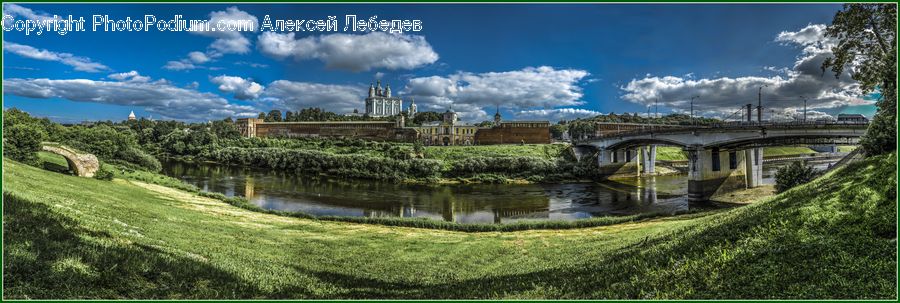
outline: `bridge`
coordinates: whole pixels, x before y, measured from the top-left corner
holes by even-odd
[[[100,165],[99,161],[95,155],[78,151],[72,148],[61,145],[57,143],[49,142],[44,142],[42,145],[42,150],[48,152],[60,155],[66,159],[69,169],[73,171],[77,176],[86,177],[93,177]]]
[[[660,145],[681,147],[688,157],[688,201],[705,201],[718,192],[742,188],[759,187],[762,177],[762,146],[856,144],[866,130],[868,123],[799,123],[737,122],[695,127],[674,127],[666,125],[649,125],[635,130],[601,133],[573,142],[578,155],[595,155],[601,175],[609,175],[630,171],[649,174],[655,171],[656,147]]]

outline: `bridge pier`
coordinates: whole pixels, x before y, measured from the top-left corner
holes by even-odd
[[[744,150],[745,168],[745,180],[746,188],[754,188],[760,186],[762,182],[762,178],[763,148],[753,148],[751,149]]]
[[[641,154],[641,163],[642,173],[647,175],[655,173],[656,145],[645,146],[640,148]]]
[[[705,148],[698,146],[693,146],[685,149],[688,155],[689,162],[688,185],[688,202],[695,202],[707,201],[716,193],[749,187],[752,179],[758,185],[761,178],[761,159],[755,166],[753,161],[747,161],[748,152],[739,152],[735,150],[721,150],[717,148]],[[750,150],[751,157],[754,152]]]

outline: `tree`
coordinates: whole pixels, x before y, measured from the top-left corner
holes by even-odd
[[[295,117],[294,112],[290,111],[286,111],[285,113],[285,117],[284,121],[289,122],[295,121]]]
[[[566,124],[558,124],[550,126],[550,130],[551,136],[555,139],[559,140],[563,139],[563,134],[567,131],[568,127]]]
[[[262,112],[260,112],[258,116],[258,119],[262,119],[265,120],[266,118],[266,114]]]
[[[775,188],[778,193],[783,192],[796,186],[804,184],[809,182],[816,178],[819,172],[812,167],[801,161],[793,162],[788,165],[778,168],[775,175]]]
[[[437,121],[441,121],[442,119],[442,115],[436,112],[432,111],[428,111],[424,112],[418,112],[413,118],[413,122],[416,124],[420,125],[424,123],[432,122]]]
[[[41,149],[41,143],[47,135],[40,125],[32,123],[19,123],[10,127],[4,128],[4,138],[5,142],[3,148],[3,155],[15,160],[29,164],[37,164],[38,160],[36,152]]]
[[[827,58],[822,65],[822,71],[829,69],[835,73],[835,77],[839,77],[845,69],[850,69],[852,78],[858,81],[863,92],[867,94],[877,92],[879,96],[877,103],[878,109],[869,128],[860,143],[867,155],[878,155],[896,150],[896,102],[897,98],[896,73],[897,60],[896,35],[897,6],[893,2],[883,4],[845,4],[842,11],[836,13],[831,25],[826,29],[826,37],[837,38],[838,44],[832,48],[833,57]]]
[[[282,114],[280,110],[274,109],[276,110],[271,110],[265,118],[266,123],[267,122],[280,122],[284,119],[282,119]]]

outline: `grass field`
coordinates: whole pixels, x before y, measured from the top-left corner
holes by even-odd
[[[801,155],[815,153],[817,152],[807,147],[785,146],[787,147],[764,147],[764,157],[778,156]],[[682,148],[673,146],[659,146],[657,149],[657,160],[668,161],[686,161],[687,159],[683,153]],[[839,146],[839,151],[846,152],[852,151],[853,146]]]
[[[3,159],[4,298],[896,298],[896,154],[857,163],[763,202],[714,214],[695,214],[585,229],[471,233],[334,222],[283,217],[240,209],[216,200],[171,188],[120,179],[105,181],[64,175]]]

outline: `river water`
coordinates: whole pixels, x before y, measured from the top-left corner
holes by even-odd
[[[385,217],[422,217],[464,223],[506,223],[524,220],[570,220],[600,216],[641,214],[646,213],[671,213],[690,210],[719,208],[713,203],[688,203],[686,196],[687,181],[685,175],[622,178],[596,183],[538,184],[517,185],[499,184],[454,185],[415,185],[363,180],[343,180],[205,163],[193,163],[171,160],[163,162],[163,173],[196,186],[206,191],[223,193],[228,196],[240,196],[263,208],[288,211],[298,211],[318,215]],[[771,182],[772,169],[764,172],[764,182]]]

